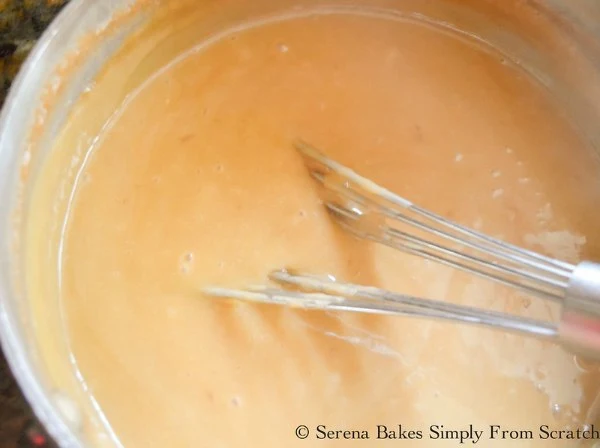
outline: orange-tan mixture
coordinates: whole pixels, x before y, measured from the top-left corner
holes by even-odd
[[[320,424],[331,430],[367,430],[370,440],[350,441],[335,433],[327,446],[458,446],[456,441],[432,440],[431,425],[444,425],[445,430],[483,429],[479,446],[506,446],[507,440],[490,441],[490,425],[534,430],[535,440],[515,442],[519,446],[554,446],[538,437],[540,424],[554,429],[577,428],[592,422],[598,383],[595,367],[550,344],[484,329],[404,318],[313,312],[222,301],[202,296],[200,289],[209,285],[240,287],[265,283],[271,269],[290,267],[398,291],[553,320],[558,312],[549,305],[381,246],[354,240],[332,224],[292,142],[299,137],[312,143],[332,157],[420,205],[493,236],[569,261],[600,256],[599,222],[600,165],[558,108],[538,85],[499,54],[459,36],[425,24],[364,15],[329,14],[277,20],[230,33],[170,64],[130,97],[103,132],[77,178],[62,242],[60,294],[70,346],[81,378],[124,447],[272,447],[317,446]],[[406,430],[421,430],[421,441],[377,441],[377,424],[397,432],[399,423]],[[306,441],[295,436],[295,427],[305,424],[311,433]],[[555,446],[573,446],[573,441],[561,440]]]

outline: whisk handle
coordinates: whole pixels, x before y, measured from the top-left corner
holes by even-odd
[[[589,358],[600,359],[600,264],[586,261],[576,266],[572,274],[566,290],[561,317],[558,328],[559,337],[564,346],[572,351]]]

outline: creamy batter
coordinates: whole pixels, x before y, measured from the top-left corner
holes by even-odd
[[[478,446],[554,446],[539,437],[539,425],[549,425],[552,431],[595,423],[593,403],[600,379],[595,366],[577,359],[557,346],[490,330],[402,318],[305,311],[222,301],[201,295],[204,286],[242,287],[266,283],[269,271],[286,266],[392,290],[547,319],[557,319],[555,308],[497,286],[344,234],[327,216],[314,185],[291,143],[297,138],[307,140],[335,159],[414,202],[447,217],[510,242],[568,261],[600,257],[599,223],[600,163],[542,88],[498,53],[454,33],[422,23],[366,14],[321,14],[275,20],[232,32],[175,60],[128,98],[88,153],[76,180],[62,240],[60,295],[66,332],[81,381],[121,443],[127,447],[204,447],[381,446],[459,446],[456,440],[435,440],[430,425],[443,425],[445,430],[484,429]],[[535,440],[491,440],[490,426],[533,431]],[[379,424],[398,434],[398,427],[422,432],[422,440],[377,440]],[[368,430],[369,440],[343,440],[344,433],[332,433],[326,443],[316,426],[332,430]],[[299,424],[311,430],[305,441],[294,435]],[[574,441],[560,440],[555,446],[574,446]]]

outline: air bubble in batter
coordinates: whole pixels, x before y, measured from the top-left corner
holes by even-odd
[[[188,252],[183,255],[182,256],[180,262],[180,271],[184,274],[186,274],[190,273],[193,267],[194,259],[194,255],[192,252]]]

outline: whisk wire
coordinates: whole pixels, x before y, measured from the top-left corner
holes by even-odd
[[[339,283],[334,280],[281,270],[270,273],[270,279],[286,288],[292,289],[256,288],[248,290],[235,290],[223,288],[206,288],[202,291],[208,295],[237,300],[280,305],[309,310],[314,309],[334,311],[350,311],[371,314],[381,314],[442,320],[482,326],[549,339],[555,338],[558,333],[556,326],[552,323],[510,315],[506,313],[481,309],[464,305],[458,305],[437,300],[423,299],[375,288],[345,283]]]
[[[366,232],[359,232],[354,225],[346,223],[344,218],[357,219],[356,217],[350,217],[348,211],[340,208],[331,202],[326,205],[342,227],[347,231],[359,237],[380,243],[413,255],[455,268],[510,286],[517,288],[525,292],[544,298],[550,298],[559,302],[562,298],[561,291],[568,286],[566,282],[547,277],[521,269],[514,268],[458,251],[390,227],[380,227],[381,235],[376,235]],[[551,289],[542,289],[535,287],[535,283],[544,284],[560,291],[555,292]],[[511,280],[511,276],[520,276],[520,281]],[[494,275],[494,272],[505,274],[505,276]]]
[[[377,288],[345,283],[329,278],[322,278],[286,270],[273,271],[268,278],[280,287],[264,287],[241,290],[222,288],[204,288],[203,292],[211,296],[310,309],[359,312],[439,319],[483,326],[549,339],[557,339],[564,345],[583,352],[600,352],[600,339],[597,334],[600,323],[600,263],[581,262],[576,266],[506,243],[464,226],[415,205],[323,155],[309,144],[298,140],[294,145],[302,156],[311,175],[320,185],[324,204],[336,222],[347,231],[362,239],[368,240],[511,287],[516,290],[561,303],[561,316],[558,323],[527,318],[500,311],[489,310],[437,300],[418,298]]]
[[[367,299],[376,303],[383,301],[392,305],[392,310],[401,310],[405,312],[413,312],[417,315],[449,320],[459,320],[464,322],[494,327],[499,327],[511,331],[523,332],[540,336],[553,338],[558,334],[555,324],[510,315],[506,313],[488,310],[436,300],[418,298],[373,287],[369,287],[347,283],[340,283],[334,280],[283,270],[271,272],[270,279],[286,286],[292,285],[305,291],[313,291],[353,299]]]
[[[450,221],[434,213],[416,206],[409,201],[388,191],[322,155],[311,146],[303,142],[296,142],[296,147],[303,156],[313,176],[326,190],[326,205],[338,222],[355,235],[449,266],[507,285],[540,297],[557,301],[562,299],[575,266],[500,241]],[[398,229],[393,225],[401,223],[426,234],[429,238],[435,237],[474,251],[480,255],[472,255],[465,252]]]

